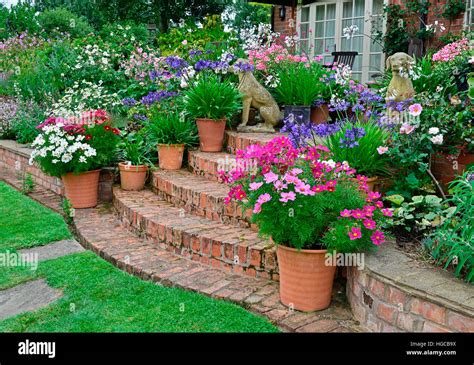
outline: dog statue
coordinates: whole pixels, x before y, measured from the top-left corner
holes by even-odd
[[[241,122],[237,128],[238,131],[259,132],[275,132],[274,128],[281,119],[281,112],[276,102],[272,96],[256,79],[251,71],[243,71],[241,67],[232,67],[232,72],[238,75],[239,81],[238,90],[243,95],[242,99],[243,105]],[[249,117],[250,107],[252,107],[258,110],[264,123],[256,126],[247,126]],[[249,64],[248,60],[240,59],[235,63],[241,65]]]
[[[398,52],[387,58],[386,63],[386,69],[392,71],[392,78],[387,89],[386,98],[386,102],[392,101],[399,102],[413,97],[415,93],[411,79],[409,77],[409,72],[415,63],[413,58],[404,52]]]

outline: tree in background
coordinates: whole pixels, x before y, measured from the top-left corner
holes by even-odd
[[[227,26],[239,31],[243,28],[247,28],[261,23],[270,24],[271,21],[272,5],[250,2],[245,1],[247,0],[234,0],[228,7],[224,15],[224,22]]]

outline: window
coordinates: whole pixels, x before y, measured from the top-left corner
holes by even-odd
[[[466,6],[465,21],[465,25],[466,25],[468,29],[474,30],[474,0],[466,0]]]
[[[373,74],[382,72],[384,59],[381,45],[374,43],[370,37],[373,27],[383,30],[383,12],[384,0],[321,0],[299,8],[298,17],[302,51],[307,52],[313,56],[322,54],[325,62],[331,62],[334,57],[330,54],[334,51],[356,51],[360,54],[355,59],[353,69],[353,77],[364,82],[369,81]],[[355,24],[358,28],[358,32],[348,39],[344,34],[343,29]]]

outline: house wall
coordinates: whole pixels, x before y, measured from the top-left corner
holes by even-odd
[[[274,18],[273,27],[273,31],[283,34],[290,34],[294,32],[296,28],[290,28],[292,24],[296,27],[296,21],[297,9],[290,7],[286,7],[286,15],[285,20],[280,20],[279,10],[280,6],[273,6],[273,20]]]

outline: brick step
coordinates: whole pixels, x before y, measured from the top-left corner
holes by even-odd
[[[274,246],[266,240],[259,238],[257,233],[247,228],[236,227],[186,213],[184,209],[175,207],[170,203],[162,200],[151,191],[128,192],[114,186],[114,205],[120,218],[132,231],[149,239],[160,247],[195,261],[231,272],[266,279],[279,280],[276,264],[276,254]]]
[[[219,152],[213,153],[207,152],[203,152],[199,150],[189,150],[188,155],[188,161],[189,169],[196,175],[203,176],[212,181],[217,181],[219,176],[218,171],[228,171],[236,166],[236,162],[235,155],[224,152]]]
[[[164,249],[156,245],[152,245],[146,240],[125,229],[115,215],[102,206],[95,209],[77,210],[74,223],[81,244],[120,269],[145,280],[155,282],[168,287],[177,287],[202,294],[214,298],[229,301],[239,305],[252,312],[267,318],[285,332],[358,332],[363,331],[353,319],[339,283],[335,281],[332,306],[321,312],[303,313],[287,308],[280,303],[278,282],[270,280],[240,275],[194,261]]]
[[[247,133],[232,131],[226,131],[226,151],[232,154],[235,154],[237,149],[243,149],[253,144],[264,144],[276,137],[283,135],[280,133]]]
[[[171,203],[176,207],[183,208],[186,212],[215,221],[227,224],[231,224],[243,227],[250,227],[250,211],[244,214],[241,208],[233,201],[227,205],[223,202],[228,193],[229,189],[225,184],[211,181],[202,176],[198,176],[186,170],[170,171],[159,170],[153,173],[152,178],[152,184],[153,190],[161,200],[165,200]],[[256,227],[252,226],[251,228],[256,231]]]

